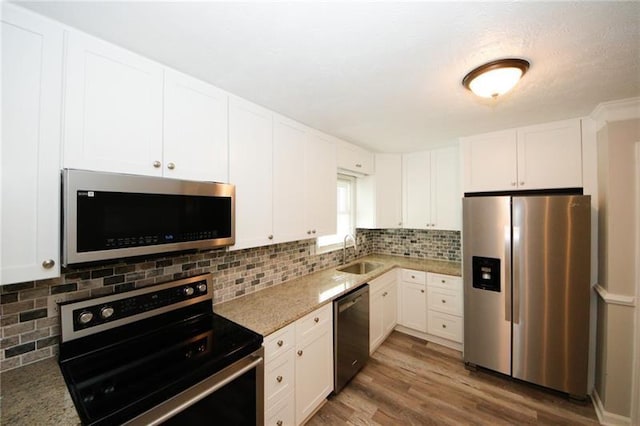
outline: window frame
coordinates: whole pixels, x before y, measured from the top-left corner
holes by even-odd
[[[338,210],[340,207],[340,201],[337,199],[336,206],[336,229],[337,233],[336,234],[319,237],[316,238],[316,253],[325,253],[338,250],[343,248],[343,240],[347,233],[355,236],[356,226],[356,189],[357,177],[339,173],[338,172],[336,190],[336,197],[338,196],[338,192],[337,192],[341,182],[345,182],[348,183],[350,191],[348,205],[349,203],[349,231],[345,234],[339,234],[337,229],[339,222],[339,215],[342,213]]]

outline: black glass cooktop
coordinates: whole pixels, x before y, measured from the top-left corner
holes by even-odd
[[[128,326],[80,339],[61,345],[60,366],[83,424],[119,424],[136,416],[199,382],[260,348],[263,337],[212,312],[209,302],[202,305],[188,308],[193,315],[189,317],[184,311],[164,315]],[[176,315],[182,317],[180,321],[174,321]]]

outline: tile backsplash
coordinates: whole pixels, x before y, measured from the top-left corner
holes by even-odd
[[[0,370],[13,369],[57,354],[60,331],[59,317],[49,308],[53,300],[66,301],[100,296],[116,292],[121,292],[186,277],[213,272],[214,304],[229,300],[317,271],[338,265],[342,260],[342,250],[315,255],[315,240],[304,240],[236,251],[218,250],[132,260],[89,267],[68,269],[58,278],[0,286]],[[370,230],[358,229],[358,257],[376,253],[459,261],[460,257],[460,232],[407,230]],[[347,262],[357,257],[354,249],[349,247]]]

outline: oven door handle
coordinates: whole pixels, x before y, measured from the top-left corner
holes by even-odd
[[[147,425],[151,426],[160,424],[194,404],[263,363],[263,357],[255,355],[250,355],[229,366],[217,373],[146,412],[125,423],[128,426]]]

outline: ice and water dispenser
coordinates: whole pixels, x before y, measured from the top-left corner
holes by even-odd
[[[500,277],[500,259],[484,257],[474,256],[472,258],[473,280],[473,288],[498,292],[501,292]]]

